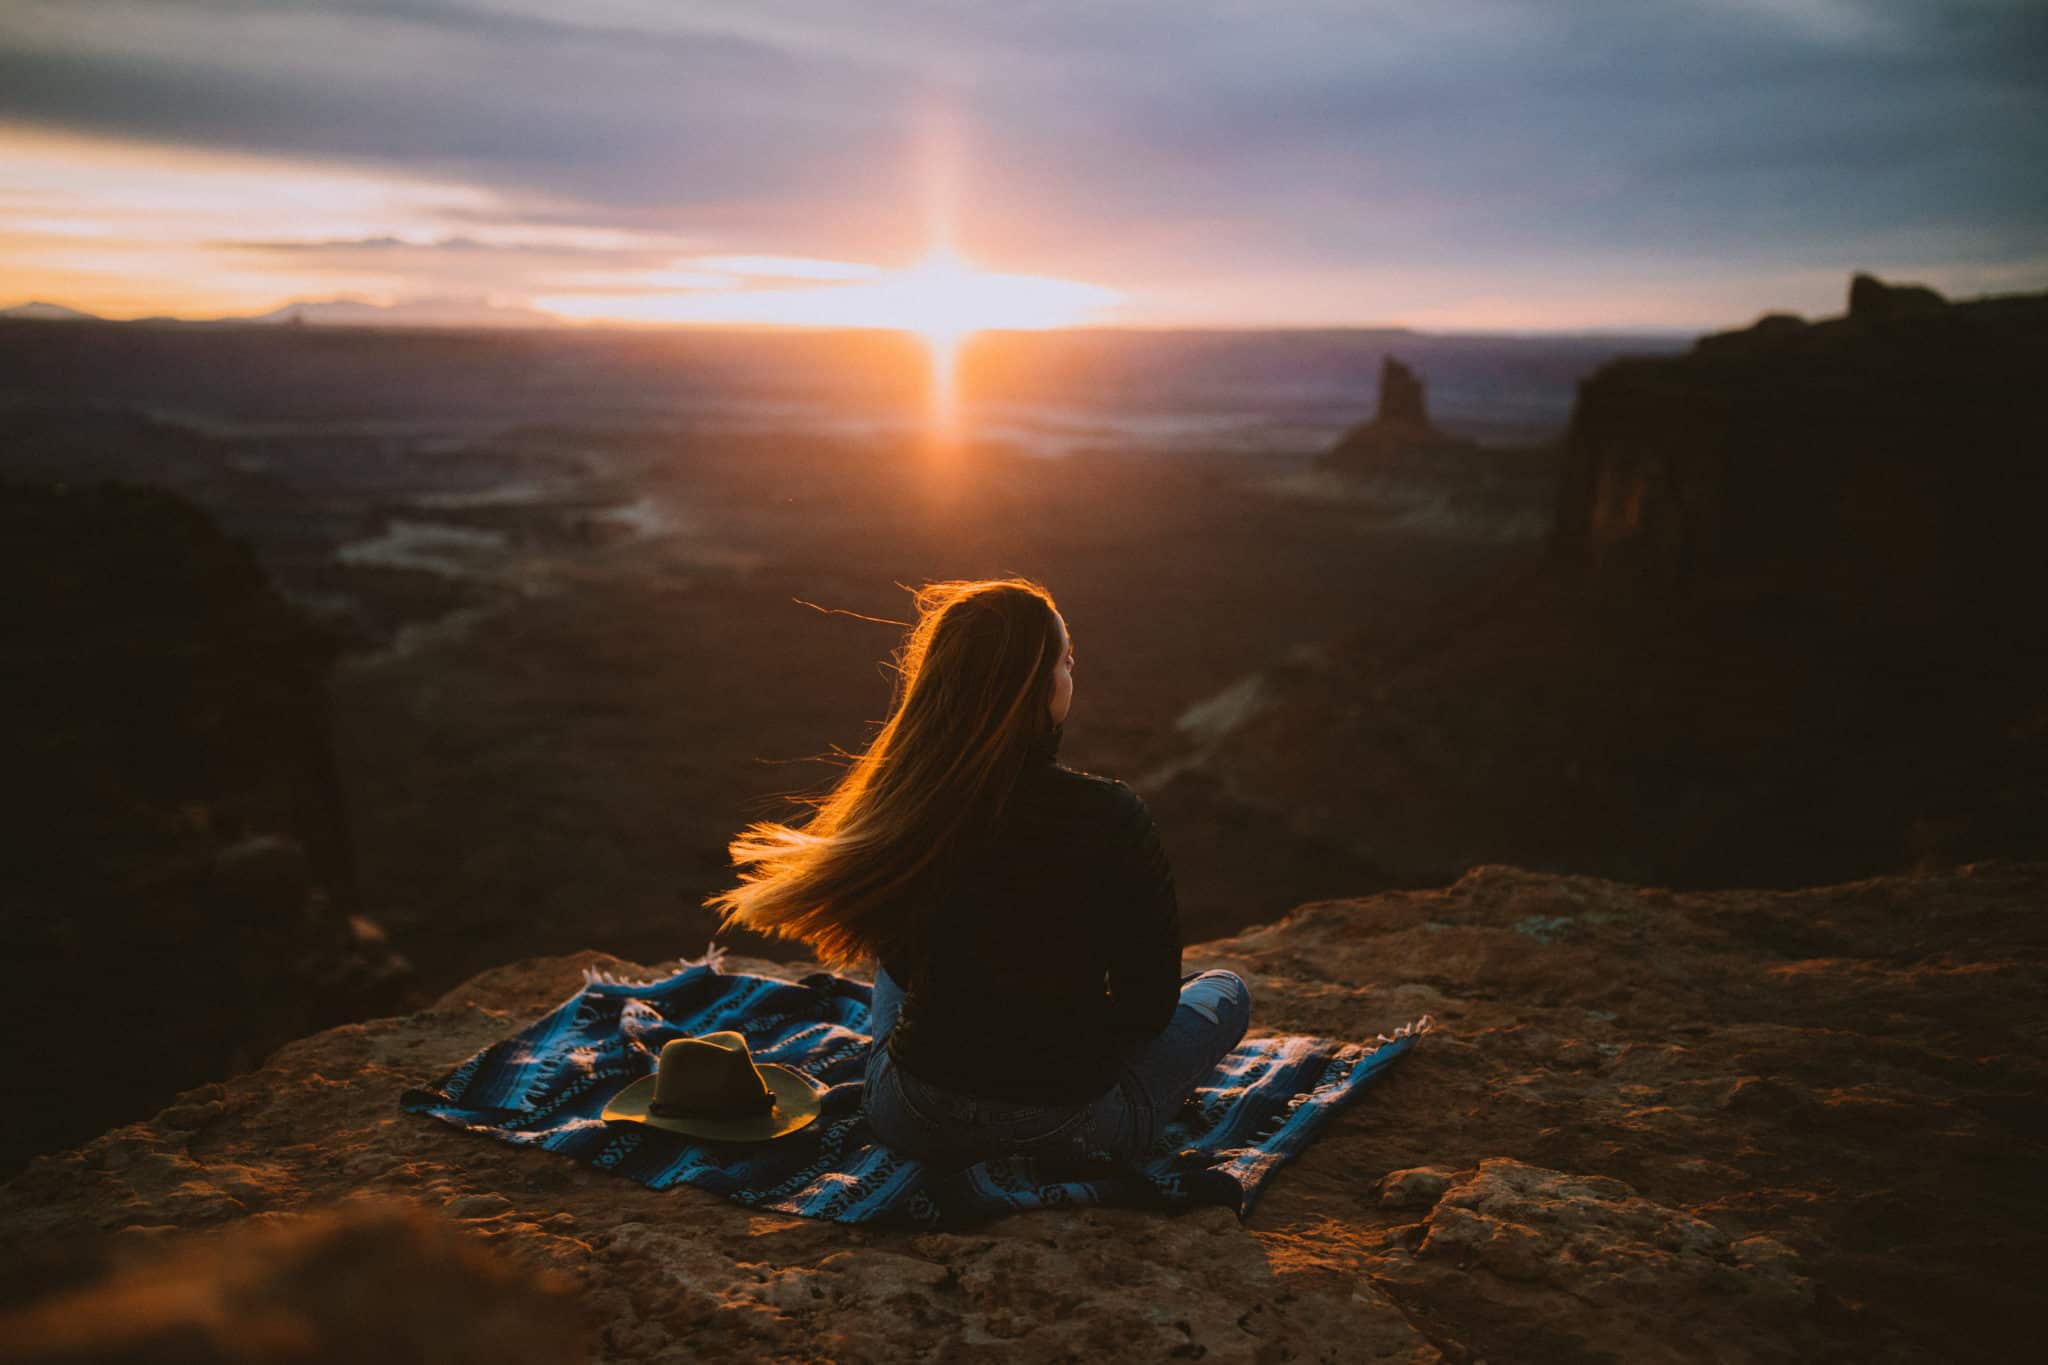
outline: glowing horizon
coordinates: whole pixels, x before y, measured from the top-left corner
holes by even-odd
[[[463,320],[639,326],[751,326],[895,330],[921,337],[930,355],[934,423],[953,425],[959,346],[976,331],[1062,328],[1101,320],[1123,297],[1111,288],[1074,279],[984,268],[953,248],[954,207],[961,172],[957,137],[944,111],[931,111],[917,154],[927,248],[920,260],[895,270],[871,261],[741,250],[662,231],[623,232],[517,221],[534,216],[467,185],[414,181],[236,153],[167,151],[153,146],[0,126],[0,149],[15,176],[0,200],[0,256],[24,297],[115,318],[183,313],[233,317],[345,302],[397,310],[391,321],[460,326]]]
[[[798,285],[747,285],[743,276],[677,290],[657,276],[638,289],[632,276],[619,277],[602,292],[543,293],[530,298],[530,305],[570,322],[642,324],[773,326],[888,329],[914,332],[929,338],[993,329],[1031,330],[1080,324],[1118,300],[1117,292],[1081,281],[982,270],[950,252],[935,251],[905,270],[855,263],[816,263],[843,269],[845,278]]]
[[[1596,289],[1574,274],[1543,274],[1505,295],[1464,269],[1356,268],[1338,285],[1312,271],[1276,265],[1255,279],[1213,278],[1197,297],[1178,296],[1145,282],[1092,283],[1055,273],[995,268],[951,250],[956,155],[933,136],[917,156],[924,196],[923,259],[895,267],[856,255],[804,255],[661,227],[591,221],[566,204],[514,202],[478,185],[254,153],[162,145],[0,123],[0,276],[7,291],[0,308],[39,300],[118,320],[167,315],[197,319],[258,315],[293,304],[347,300],[385,307],[454,302],[543,311],[567,325],[882,328],[913,332],[933,344],[942,369],[961,338],[976,330],[1095,326],[1225,329],[1393,325],[1466,331],[1711,330],[1742,323],[1764,310],[1825,314],[1837,308],[1845,264],[1830,260],[1754,270],[1743,299],[1712,279],[1609,281]],[[1962,296],[2039,288],[2048,259],[1945,268],[1932,261],[1850,262]]]
[[[394,323],[544,322],[592,326],[725,326],[894,330],[920,337],[930,356],[931,425],[943,435],[956,427],[959,347],[966,337],[983,330],[1036,330],[1095,322],[1121,300],[1117,291],[1073,279],[984,269],[950,247],[957,159],[943,119],[935,117],[920,155],[928,248],[923,258],[899,270],[866,261],[723,249],[682,235],[491,222],[518,217],[483,191],[225,153],[168,154],[161,148],[0,127],[0,151],[16,175],[0,202],[0,252],[21,302],[46,301],[115,319],[165,315],[234,317],[343,302],[398,309]],[[456,289],[421,290],[452,276]]]
[[[901,25],[809,0],[733,8],[610,0],[567,8],[520,0],[350,6],[17,0],[0,46],[0,304],[41,299],[111,317],[241,315],[336,296],[384,304],[471,297],[521,309],[556,299],[581,318],[628,324],[894,326],[887,282],[950,248],[983,273],[1103,287],[1079,324],[1196,328],[1407,326],[1440,330],[1715,330],[1773,310],[1826,315],[1852,269],[1923,282],[1957,298],[2048,285],[2048,234],[2039,211],[2038,26],[2028,5],[1974,5],[1966,22],[1931,0],[1906,5],[1782,4],[1209,7],[1196,16],[1161,0],[1102,6],[941,7]]]

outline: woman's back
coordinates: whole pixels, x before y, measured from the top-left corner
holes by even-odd
[[[887,1043],[894,1060],[909,1073],[936,1086],[995,1099],[1052,1104],[1090,1100],[1115,1082],[1119,1041],[1157,1033],[1173,1015],[1180,986],[1180,945],[1176,896],[1169,865],[1143,801],[1124,783],[1057,765],[1057,727],[1026,764],[997,829],[951,857],[924,922],[921,950],[891,953],[882,965],[906,990],[902,1014]]]
[[[888,720],[803,826],[758,821],[730,845],[743,884],[709,899],[734,925],[805,941],[830,967],[877,959],[862,1109],[885,1144],[919,1159],[974,1159],[998,1153],[1136,1159],[1247,1028],[1251,1004],[1244,981],[1222,970],[1181,977],[1178,911],[1170,865],[1143,802],[1125,783],[1059,766],[1055,755],[1073,695],[1074,641],[1042,584],[1015,579],[942,581],[917,589],[918,619],[897,656],[900,684]]]

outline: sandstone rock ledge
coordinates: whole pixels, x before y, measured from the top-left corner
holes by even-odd
[[[592,1359],[788,1360],[1883,1361],[2014,1358],[2043,1305],[2044,988],[2046,866],[1988,865],[1804,891],[1684,894],[1487,866],[1446,889],[1306,905],[1276,925],[1189,949],[1188,963],[1243,971],[1257,992],[1256,1028],[1364,1036],[1428,1011],[1441,1027],[1274,1182],[1248,1224],[1216,1209],[1171,1219],[1118,1210],[1035,1213],[952,1234],[875,1231],[762,1215],[690,1189],[662,1193],[398,1113],[397,1096],[574,991],[584,965],[645,971],[595,954],[526,962],[481,975],[421,1013],[335,1029],[284,1047],[259,1071],[188,1093],[155,1118],[34,1164],[0,1192],[0,1247],[13,1297],[61,1283],[98,1247],[118,1265],[207,1241],[182,1231],[222,1225],[265,1237],[338,1200],[396,1198],[458,1225],[578,1303]],[[119,1316],[88,1298],[10,1324]],[[734,961],[731,968],[796,976],[807,968]],[[343,1359],[308,1353],[177,1358]],[[41,1358],[66,1357],[45,1330]]]

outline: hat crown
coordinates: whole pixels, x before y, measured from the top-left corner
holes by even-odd
[[[743,1035],[729,1031],[669,1040],[659,1055],[654,1094],[648,1111],[666,1117],[734,1117],[767,1113],[775,1107],[775,1099],[754,1063]]]

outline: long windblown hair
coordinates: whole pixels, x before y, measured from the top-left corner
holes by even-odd
[[[795,798],[815,812],[801,827],[775,821],[753,822],[728,845],[741,883],[704,901],[726,924],[804,942],[828,965],[844,966],[897,951],[916,953],[931,888],[953,853],[998,822],[1028,755],[1053,730],[1050,705],[1062,637],[1052,597],[1043,586],[1026,578],[934,581],[914,591],[917,619],[892,658],[897,678],[888,721],[823,798]]]

